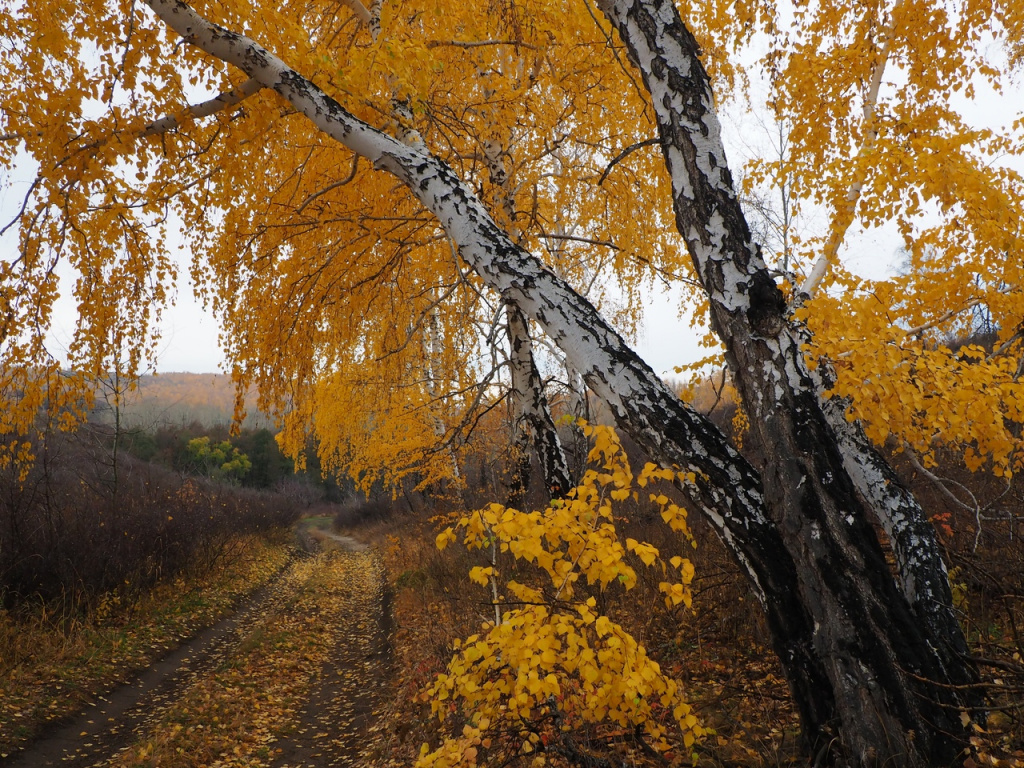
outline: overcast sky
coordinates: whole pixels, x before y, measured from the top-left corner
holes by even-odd
[[[219,328],[215,320],[194,297],[188,277],[188,254],[183,250],[181,254],[181,280],[175,304],[164,312],[156,371],[216,372],[222,369],[223,359],[218,343]],[[656,288],[649,295],[645,306],[646,320],[636,350],[661,375],[673,375],[673,368],[702,358],[708,353],[697,345],[700,333],[692,329],[680,295]],[[900,239],[892,233],[872,233],[859,236],[852,247],[854,268],[866,276],[880,278],[892,272]],[[62,297],[58,303],[50,336],[50,351],[61,359],[65,358],[77,315],[75,304],[70,296],[75,274],[63,265],[58,271],[62,279]],[[735,167],[755,146],[753,140],[760,128],[738,115],[727,115],[723,122],[731,162]],[[24,162],[9,175],[10,187],[0,191],[0,213],[5,223],[16,213],[33,175],[32,163]],[[16,245],[16,239],[10,231],[0,242],[2,258],[10,258]],[[743,132],[743,143],[736,138]]]
[[[218,345],[218,325],[195,299],[188,281],[187,254],[182,253],[182,280],[175,305],[165,311],[156,369],[160,371],[217,372],[224,361]],[[681,298],[655,289],[645,307],[646,323],[636,349],[658,373],[671,375],[673,367],[692,362],[706,355],[697,345],[699,333],[690,328],[689,318],[685,313],[680,318]],[[844,261],[852,270],[865,277],[877,279],[893,274],[898,264],[901,239],[893,228],[852,232],[843,250]],[[735,172],[752,153],[765,150],[771,139],[760,121],[738,109],[727,107],[722,120],[729,163]],[[981,89],[977,103],[968,106],[974,124],[997,127],[1018,116],[1024,104],[1019,84],[1012,84],[1001,97]],[[33,175],[31,163],[21,163],[7,174],[8,188],[0,190],[0,215],[6,224],[16,212]],[[58,305],[50,338],[51,351],[62,359],[71,337],[76,317],[75,302],[64,296]],[[16,236],[9,233],[0,242],[0,258],[10,259],[17,244]],[[824,231],[828,223],[823,215],[817,222],[813,211],[805,210],[804,225],[811,230]],[[74,278],[66,268],[62,273],[62,292],[69,293]]]
[[[175,304],[164,312],[156,371],[219,372],[223,359],[218,343],[219,328],[215,320],[194,297],[188,277],[188,253],[181,251],[181,280]],[[690,328],[689,314],[681,316],[682,298],[670,292],[655,289],[645,306],[646,320],[636,351],[659,373],[671,375],[674,367],[698,360],[708,353],[697,344],[700,333]],[[63,265],[58,271],[61,275],[62,297],[57,304],[49,345],[52,353],[64,360],[71,339],[77,314],[75,304],[70,296],[75,274]],[[856,268],[866,276],[883,277],[894,261],[898,240],[875,235],[866,249],[863,242],[858,244],[863,254]],[[0,191],[0,215],[5,223],[15,215],[32,178],[33,170],[31,163],[21,163],[9,176],[10,187]],[[738,120],[724,120],[727,150],[733,149],[739,142],[729,140],[729,135],[749,126]],[[10,259],[17,244],[16,237],[10,232],[0,240],[0,257]],[[737,160],[729,159],[735,165],[744,153],[736,148]]]

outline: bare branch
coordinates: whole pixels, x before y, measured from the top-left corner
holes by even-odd
[[[609,241],[603,241],[582,237],[568,235],[550,234],[545,233],[543,236],[547,239],[569,241],[605,247],[617,251],[621,251],[620,247]]]
[[[937,475],[926,468],[908,443],[904,442],[904,450],[912,466],[932,483],[942,495],[959,507],[974,514],[978,518],[981,513],[981,508],[976,498],[972,492],[960,483]],[[966,503],[955,495],[946,484],[948,482],[957,487],[970,497],[970,503]],[[980,520],[978,520],[979,532],[980,534]]]
[[[510,46],[532,50],[541,50],[538,46],[518,40],[491,40],[469,41],[451,41],[435,40],[426,42],[427,48],[444,47],[455,47],[465,49],[469,49],[490,46]]]
[[[655,137],[630,145],[620,152],[607,166],[597,182],[598,187],[601,185],[615,165],[637,150],[644,147],[657,145],[661,140]]]
[[[353,157],[353,163],[350,173],[344,178],[310,195],[295,211],[296,216],[300,215],[307,206],[316,199],[330,191],[346,185],[354,180],[357,170],[360,156],[356,153]]]

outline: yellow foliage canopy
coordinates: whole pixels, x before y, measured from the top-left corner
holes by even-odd
[[[424,457],[414,435],[444,437],[480,398],[467,388],[491,370],[470,328],[487,335],[497,301],[466,273],[438,225],[392,178],[359,162],[280,101],[176,39],[143,5],[125,1],[21,8],[1,15],[3,95],[0,162],[9,165],[30,156],[40,169],[20,217],[20,255],[2,267],[7,317],[2,338],[6,367],[36,370],[48,360],[41,343],[57,288],[52,267],[63,259],[83,276],[75,288],[81,320],[69,353],[74,369],[107,370],[123,344],[135,351],[128,368],[155,351],[154,324],[178,273],[173,251],[179,229],[193,252],[192,279],[224,323],[222,341],[240,389],[257,386],[267,410],[291,410],[287,448],[298,453],[312,424],[328,463],[362,476]],[[490,200],[497,193],[483,161],[489,146],[501,146],[515,221],[525,245],[548,254],[551,265],[601,303],[608,270],[616,271],[625,298],[619,317],[627,330],[637,322],[639,302],[629,300],[660,271],[687,271],[677,237],[666,225],[666,179],[655,147],[633,150],[605,174],[610,159],[655,131],[632,75],[613,59],[600,64],[593,53],[607,45],[607,30],[595,24],[584,6],[532,1],[482,12],[472,5],[423,0],[384,7],[377,36],[337,2],[197,3],[196,9],[230,28],[244,29],[290,61],[359,118],[429,144]],[[384,380],[392,390],[367,424],[364,397],[382,395]]]
[[[772,76],[769,104],[787,143],[784,155],[752,162],[747,180],[749,190],[765,184],[787,190],[796,208],[796,231],[802,207],[819,216],[823,208],[829,224],[818,237],[789,237],[790,285],[812,293],[801,313],[815,336],[810,356],[834,367],[835,393],[850,400],[849,417],[861,419],[873,440],[911,449],[929,465],[942,447],[959,453],[973,470],[986,465],[1005,477],[1024,463],[1019,425],[1024,398],[1024,261],[1021,244],[1024,221],[1024,171],[1021,115],[1006,111],[987,124],[971,99],[1013,90],[1024,26],[1016,2],[892,0],[881,3],[821,3],[796,6],[794,27],[773,38],[767,60]],[[881,280],[858,279],[843,262],[858,249],[852,233],[887,226],[902,237],[906,263],[898,276]]]
[[[192,250],[191,276],[224,324],[222,340],[240,391],[256,385],[264,408],[288,413],[285,445],[299,454],[313,432],[329,466],[361,478],[394,480],[418,462],[430,478],[450,473],[451,456],[427,449],[443,439],[458,448],[457,431],[493,395],[474,385],[497,373],[482,340],[492,332],[498,300],[463,268],[438,225],[392,177],[356,160],[278,97],[172,34],[142,3],[89,0],[77,3],[8,3],[0,12],[0,164],[39,170],[7,232],[19,240],[0,264],[1,433],[23,434],[43,402],[72,403],[81,382],[62,378],[44,343],[58,286],[56,266],[61,260],[81,276],[73,288],[80,320],[69,351],[71,368],[93,376],[117,366],[131,373],[156,352],[155,324],[178,276],[177,243],[183,237]],[[884,3],[819,3],[787,9],[768,3],[720,2],[685,8],[722,101],[747,83],[737,55],[760,32],[768,50],[761,63],[770,75],[769,107],[788,132],[788,154],[753,162],[746,177],[751,185],[787,183],[797,203],[823,205],[831,224],[820,237],[792,241],[790,284],[819,288],[804,310],[818,341],[811,354],[835,365],[838,389],[877,439],[892,433],[927,458],[936,445],[947,444],[1007,475],[1019,464],[1021,324],[1024,319],[1021,284],[1021,122],[976,127],[963,114],[966,99],[984,87],[1002,89],[1021,62],[1022,20],[1016,2],[892,0]],[[194,2],[203,16],[257,38],[362,120],[429,147],[472,184],[519,240],[631,332],[652,280],[669,277],[701,297],[668,210],[669,189],[649,107],[607,24],[587,3],[520,0],[483,5],[430,0],[381,4],[379,20],[358,2]],[[895,221],[911,260],[907,274],[879,284],[855,280],[841,265],[850,231]],[[981,311],[993,335],[984,360],[954,351],[946,341],[973,331]],[[965,417],[964,403],[983,394],[991,418]],[[368,397],[380,402],[379,413],[365,415]],[[507,178],[493,177],[495,157]]]

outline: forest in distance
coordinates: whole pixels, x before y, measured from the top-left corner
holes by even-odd
[[[2,753],[20,764],[209,765],[381,764],[566,766],[791,764],[851,768],[1014,765],[1024,761],[1020,478],[1024,463],[1024,124],[1019,99],[1024,13],[1010,0],[893,0],[837,4],[728,0],[692,7],[674,0],[499,0],[492,2],[90,0],[80,3],[0,1],[0,163],[8,172],[0,233],[0,429],[3,686]],[[160,410],[157,379],[138,378],[158,357],[160,320],[185,274],[219,324],[227,374],[178,399],[183,411]],[[665,382],[633,349],[647,294],[668,285],[692,311],[706,356]],[[881,231],[899,239],[904,262],[897,274],[862,278],[852,266]],[[721,129],[725,109],[754,115],[764,135],[737,154]],[[50,333],[69,300],[78,311],[64,357],[52,354]],[[232,425],[209,423],[228,399]]]
[[[235,390],[229,375],[208,373],[162,372],[139,376],[130,392],[126,392],[120,407],[122,423],[128,428],[138,428],[153,432],[158,426],[181,425],[197,422],[202,425],[230,427],[234,420]],[[240,428],[255,430],[274,427],[271,415],[253,410],[239,424]],[[104,382],[97,390],[98,399],[93,408],[106,412],[108,421],[113,418],[112,409],[118,405],[111,400],[109,383]]]

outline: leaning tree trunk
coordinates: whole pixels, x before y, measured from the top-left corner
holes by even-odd
[[[545,396],[543,380],[534,360],[532,341],[526,319],[515,303],[507,302],[505,307],[509,344],[509,360],[511,372],[510,397],[513,409],[513,442],[517,449],[510,486],[510,506],[521,507],[528,489],[531,472],[531,446],[536,453],[545,485],[544,491],[547,498],[560,498],[569,492],[573,485],[565,455]]]
[[[801,599],[815,621],[814,648],[826,666],[835,699],[841,741],[858,765],[933,765],[951,762],[963,744],[959,710],[970,701],[950,685],[974,681],[973,671],[963,657],[964,640],[951,612],[949,591],[932,530],[909,494],[902,491],[893,473],[884,474],[877,454],[839,425],[834,413],[823,407],[820,389],[801,352],[810,335],[789,317],[785,299],[768,272],[735,196],[723,149],[709,80],[699,58],[699,47],[672,3],[661,0],[599,0],[598,4],[620,34],[651,95],[667,167],[672,179],[676,220],[710,300],[712,326],[726,347],[726,356],[751,421],[751,434],[764,460],[759,468],[768,509],[796,563]],[[881,521],[892,535],[902,574],[902,593],[893,579],[871,521]]]
[[[933,526],[917,500],[867,438],[861,425],[846,419],[846,403],[839,398],[827,397],[822,404],[838,441],[845,466],[860,493],[868,502],[890,542],[897,565],[899,584],[915,615],[924,625],[936,644],[935,649],[946,672],[946,679],[962,691],[965,707],[977,720],[983,715],[984,698],[976,668],[968,660],[968,647],[954,610],[947,569],[941,555]]]
[[[951,763],[963,741],[955,677],[936,649],[945,641],[929,622],[920,621],[887,567],[866,508],[847,469],[851,442],[839,438],[821,404],[818,383],[806,368],[800,349],[805,333],[788,321],[782,296],[761,261],[736,202],[720,142],[707,79],[697,57],[697,47],[670,0],[600,1],[601,8],[618,28],[651,91],[675,196],[677,220],[711,300],[712,320],[724,343],[753,424],[753,435],[767,458],[758,473],[709,421],[681,403],[585,299],[502,232],[474,194],[445,163],[418,146],[408,146],[353,117],[315,85],[252,40],[207,22],[178,0],[147,0],[147,4],[188,42],[233,65],[281,96],[325,133],[400,179],[438,220],[480,278],[538,322],[582,375],[589,388],[607,402],[619,425],[656,460],[694,472],[695,481],[684,488],[691,506],[708,518],[744,570],[766,612],[774,643],[798,705],[807,744],[836,728],[851,765],[927,766]]]

